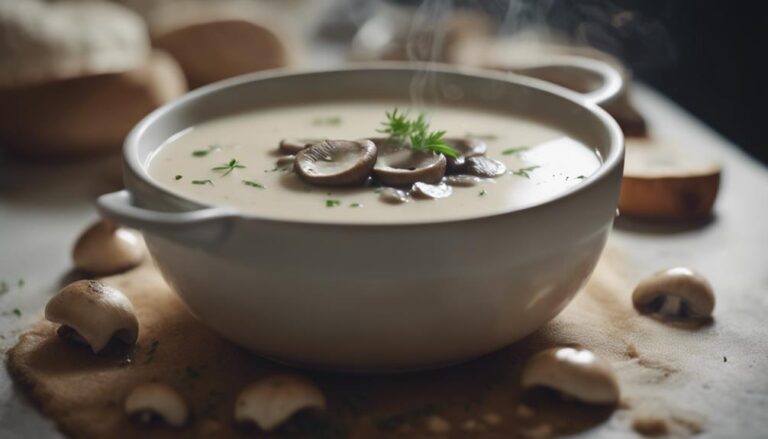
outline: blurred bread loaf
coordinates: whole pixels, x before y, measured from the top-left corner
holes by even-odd
[[[123,7],[108,2],[91,0],[75,1],[44,2],[39,0],[0,0],[0,89],[22,86],[89,75],[121,72],[134,69],[145,63],[150,47],[146,26],[139,15]]]
[[[157,5],[152,11],[149,21],[153,44],[171,54],[180,63],[191,89],[220,80],[243,74],[274,68],[284,67],[292,62],[292,38],[285,32],[281,31],[283,18],[258,7],[258,2],[231,1],[209,2],[177,0]]]
[[[633,140],[627,142],[625,166],[619,203],[620,215],[657,220],[686,220],[704,218],[710,215],[718,193],[721,170],[720,165],[712,161],[688,155],[670,146],[651,140],[643,141]]]
[[[185,92],[186,87],[182,72],[175,61],[165,53],[156,50],[140,65],[125,72],[86,76],[43,83],[10,89],[0,90],[0,144],[21,155],[43,157],[79,155],[98,152],[117,151],[131,128],[142,118],[154,109]]]

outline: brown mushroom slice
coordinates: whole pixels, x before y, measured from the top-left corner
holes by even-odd
[[[179,395],[177,391],[167,384],[157,383],[145,383],[139,385],[132,390],[126,398],[124,404],[125,411],[129,416],[134,417],[143,424],[147,424],[158,418],[162,419],[166,424],[175,427],[180,427],[184,425],[188,418],[188,407],[183,398]]]
[[[475,186],[480,183],[482,179],[476,176],[461,174],[457,175],[453,175],[445,176],[442,181],[447,184],[451,186],[462,187],[471,187]]]
[[[284,139],[280,141],[278,149],[281,153],[288,155],[295,155],[299,152],[308,147],[320,141],[319,139]]]
[[[443,141],[459,153],[459,157],[446,157],[447,165],[447,169],[452,172],[460,172],[466,165],[466,159],[470,157],[481,156],[485,154],[487,150],[487,144],[481,140],[476,138],[469,137],[467,138],[444,138]]]
[[[111,221],[100,220],[87,229],[78,239],[73,250],[73,258],[75,266],[78,270],[91,274],[100,275],[112,274],[127,270],[136,266],[144,259],[145,251],[139,234],[132,230],[120,227]]]
[[[676,267],[658,272],[642,280],[635,289],[632,296],[634,306],[641,314],[652,314],[663,319],[703,319],[711,316],[715,306],[715,296],[710,284],[702,275],[684,267]]]
[[[408,193],[402,190],[394,188],[384,188],[379,191],[379,197],[381,201],[391,204],[401,204],[409,202],[411,199]]]
[[[376,161],[377,155],[377,149],[373,142],[364,139],[355,141],[343,140],[325,140],[314,144],[300,151],[296,156],[294,163],[294,168],[299,176],[306,182],[314,185],[329,186],[347,186],[362,185],[367,179]]]
[[[238,396],[235,405],[235,421],[242,423],[251,423],[255,424],[264,431],[271,431],[287,421],[300,411],[309,410],[324,411],[326,405],[325,398],[322,392],[315,384],[304,378],[292,375],[276,375],[261,380],[244,388]]]
[[[627,142],[625,166],[619,202],[619,209],[622,215],[648,219],[667,220],[681,220],[701,218],[709,215],[715,202],[719,187],[721,169],[718,164],[698,157],[685,154],[671,146],[655,141],[642,141],[634,140]]]
[[[276,166],[281,167],[291,166],[294,164],[295,160],[295,156],[293,155],[287,155],[285,156],[279,157],[276,162]]]
[[[410,193],[414,198],[429,199],[437,199],[446,198],[450,196],[452,192],[452,187],[442,182],[435,185],[421,182],[415,182],[411,188]]]
[[[548,349],[538,353],[529,359],[523,370],[521,378],[521,385],[524,390],[540,387],[549,388],[565,396],[590,404],[597,404],[614,405],[618,403],[620,394],[617,378],[609,363],[588,350],[569,347],[561,347]]]
[[[409,186],[417,182],[436,183],[440,181],[445,174],[446,166],[446,156],[429,151],[414,151],[400,144],[392,142],[377,142],[379,149],[379,155],[373,171],[377,179],[384,184],[394,186]]]
[[[503,175],[507,169],[505,165],[500,161],[483,156],[474,156],[466,159],[466,163],[464,167],[464,173],[486,178],[494,178]]]
[[[94,353],[100,353],[114,337],[129,345],[134,345],[138,337],[139,325],[133,306],[129,299],[120,291],[99,281],[87,280],[81,280],[68,285],[58,292],[54,297],[50,299],[45,308],[45,318],[52,322],[61,324],[58,333],[61,337],[89,345]]]

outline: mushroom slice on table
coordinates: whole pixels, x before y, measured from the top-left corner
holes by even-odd
[[[467,174],[474,175],[480,177],[491,178],[501,176],[506,172],[507,168],[502,162],[483,156],[475,156],[467,158],[463,170]]]
[[[435,184],[431,184],[420,182],[415,182],[410,191],[411,195],[416,198],[429,199],[436,199],[445,198],[451,195],[452,191],[452,187],[442,182]]]
[[[300,411],[309,410],[323,411],[326,405],[325,398],[322,392],[315,384],[304,378],[292,375],[276,375],[261,380],[249,385],[242,390],[238,396],[235,405],[235,421],[243,423],[254,423],[261,429],[265,431],[271,431],[287,421]]]
[[[320,141],[319,139],[284,139],[279,142],[279,151],[287,155],[294,155],[306,148]]]
[[[50,299],[45,308],[45,318],[52,322],[61,324],[58,333],[61,337],[89,345],[94,353],[100,353],[114,337],[128,345],[134,345],[138,337],[139,325],[133,306],[129,299],[120,291],[99,281],[89,280],[80,280],[66,286]]]
[[[345,186],[362,185],[369,176],[377,158],[377,149],[373,142],[364,139],[355,141],[343,140],[324,140],[314,144],[298,152],[294,162],[294,168],[299,176],[306,182],[314,185],[331,186]]]
[[[409,186],[416,182],[437,183],[443,178],[446,170],[446,158],[441,154],[437,154],[431,151],[415,151],[400,143],[386,139],[372,139],[378,148],[379,153],[373,172],[376,178],[384,184],[394,186]]]
[[[100,220],[87,229],[78,239],[73,250],[73,258],[75,266],[78,270],[95,275],[105,275],[112,274],[127,270],[136,266],[142,261],[145,255],[145,251],[138,232],[121,227],[107,220]]]
[[[609,363],[588,350],[568,347],[561,347],[548,349],[538,353],[529,359],[523,370],[521,380],[522,388],[526,390],[538,387],[545,387],[556,391],[565,396],[573,398],[586,403],[597,404],[613,405],[618,403],[620,394],[618,383],[615,375]]]
[[[635,289],[632,296],[634,306],[641,314],[652,314],[665,319],[703,319],[711,316],[715,306],[715,296],[712,288],[708,281],[702,275],[684,267],[675,267],[655,273],[642,280]]]
[[[184,425],[188,418],[188,407],[183,398],[179,395],[177,391],[167,384],[157,383],[145,383],[139,385],[132,390],[125,400],[124,405],[125,412],[130,416],[136,418],[142,423],[146,424],[151,422],[155,419],[160,418],[167,424],[174,427],[180,427]]]
[[[447,167],[449,171],[461,171],[466,164],[466,159],[470,157],[481,156],[485,154],[487,150],[487,144],[481,140],[476,138],[469,137],[467,138],[444,138],[443,141],[460,154],[456,157],[446,157],[447,163]]]

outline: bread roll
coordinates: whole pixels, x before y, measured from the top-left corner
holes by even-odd
[[[137,68],[144,63],[149,54],[150,46],[147,28],[141,17],[129,9],[105,1],[63,1],[49,3],[38,0],[0,0],[0,89],[5,89],[82,76],[121,72]]]
[[[184,78],[179,66],[170,56],[156,50],[142,66],[123,73],[99,75],[75,78],[8,90],[0,90],[0,145],[26,156],[48,157],[65,156],[118,150],[130,129],[143,117],[157,107],[184,93],[186,89]]]
[[[659,220],[683,220],[701,218],[710,215],[718,192],[721,169],[717,163],[696,157],[689,156],[671,147],[652,141],[643,142],[634,141],[628,142],[624,174],[619,203],[620,215]]]

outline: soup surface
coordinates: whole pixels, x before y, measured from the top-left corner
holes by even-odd
[[[505,163],[508,172],[496,178],[483,180],[473,187],[454,187],[451,196],[442,199],[413,201],[397,205],[381,202],[377,187],[320,187],[307,184],[287,165],[277,166],[279,141],[286,138],[351,139],[382,137],[377,131],[385,119],[385,112],[397,108],[419,113],[405,102],[367,102],[352,101],[297,105],[256,110],[210,121],[190,128],[169,139],[149,160],[149,172],[152,178],[172,192],[206,204],[232,206],[254,216],[279,220],[357,224],[394,224],[457,220],[491,215],[539,204],[578,184],[597,170],[601,163],[596,151],[552,127],[506,114],[465,107],[428,108],[424,110],[433,129],[446,130],[446,137],[475,137],[488,143],[486,156]]]

